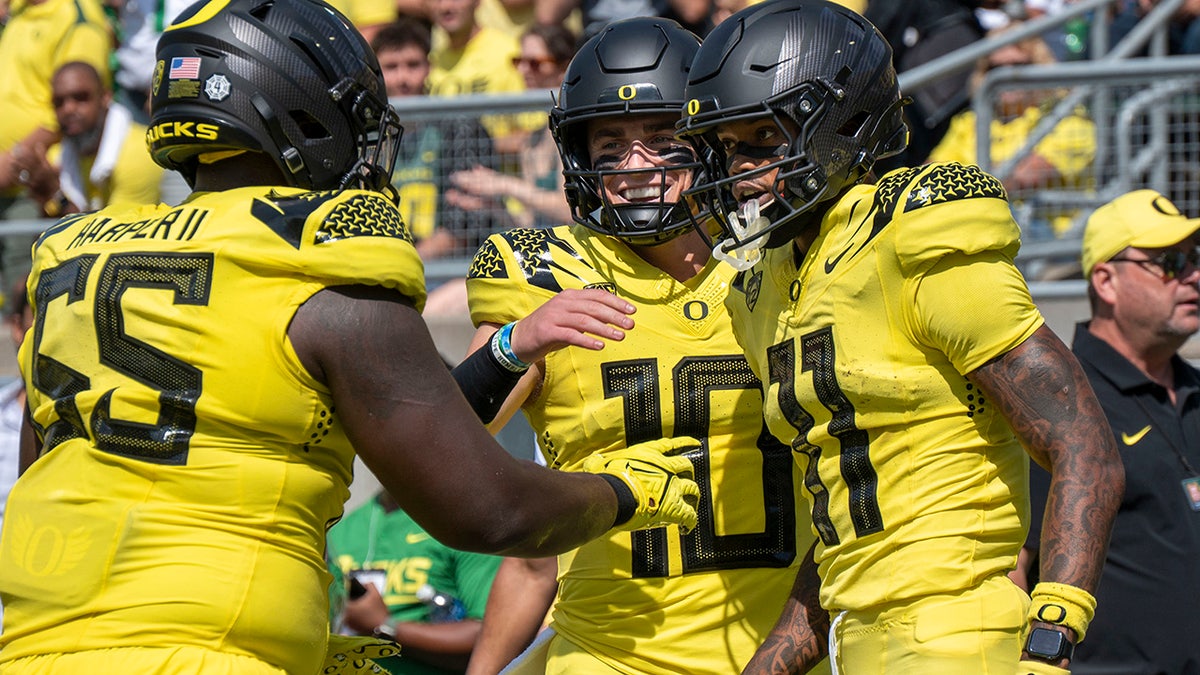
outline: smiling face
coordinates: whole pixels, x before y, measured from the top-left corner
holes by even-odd
[[[601,177],[601,186],[607,201],[614,205],[631,204],[675,204],[692,182],[692,167],[677,169],[671,167],[696,160],[690,145],[676,139],[673,133],[678,116],[670,114],[650,114],[646,115],[617,115],[588,122],[586,133],[588,151],[593,169],[604,172]]]

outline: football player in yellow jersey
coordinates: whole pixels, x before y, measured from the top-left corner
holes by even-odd
[[[875,160],[900,152],[908,140],[890,47],[870,22],[843,7],[820,0],[770,0],[732,15],[708,36],[691,67],[680,134],[695,141],[710,178],[694,191],[718,217],[722,232],[715,253],[740,269],[727,301],[737,335],[755,372],[768,382],[765,409],[771,431],[794,450],[811,506],[821,580],[821,603],[832,615],[828,649],[833,669],[846,674],[1063,673],[1074,643],[1084,638],[1124,473],[1092,390],[1067,347],[1045,326],[1013,261],[1020,239],[1000,182],[971,165],[937,164],[887,173],[872,185],[865,181]],[[1029,597],[1008,580],[1028,527],[1027,453],[1055,476],[1044,528],[1042,582]],[[810,629],[784,620],[756,656],[748,672],[803,671],[800,650]]]
[[[455,374],[508,343],[515,357],[505,387],[481,386],[480,375],[459,379],[465,392],[500,423],[522,405],[550,466],[569,470],[614,447],[680,433],[701,439],[702,447],[688,454],[702,492],[699,526],[686,535],[674,527],[598,539],[554,561],[505,560],[495,582],[469,672],[493,674],[510,662],[539,630],[558,588],[549,628],[505,673],[570,673],[726,674],[740,672],[777,620],[801,565],[806,562],[815,624],[829,621],[815,600],[816,581],[799,475],[788,448],[770,436],[763,424],[761,386],[735,342],[724,304],[733,270],[710,259],[707,243],[691,228],[686,204],[680,199],[699,166],[689,145],[674,138],[687,72],[700,40],[671,20],[639,18],[615,22],[584,44],[568,66],[550,125],[563,162],[566,192],[576,223],[547,229],[520,229],[492,235],[476,255],[467,282],[477,350]]]
[[[157,163],[183,173],[195,191],[182,205],[117,206],[62,220],[36,243],[28,289],[36,319],[19,357],[28,392],[30,449],[40,452],[11,491],[0,545],[0,598],[5,606],[0,669],[6,675],[33,673],[347,673],[363,655],[395,653],[394,645],[369,637],[367,646],[328,636],[328,574],[323,560],[324,530],[341,516],[356,451],[413,519],[444,543],[465,550],[543,556],[573,548],[616,527],[695,526],[697,489],[688,459],[668,454],[697,447],[689,438],[660,440],[600,456],[570,475],[516,460],[494,442],[446,371],[419,314],[425,296],[421,264],[387,186],[401,131],[374,55],[345,19],[320,0],[216,0],[191,6],[159,41],[149,146]]]

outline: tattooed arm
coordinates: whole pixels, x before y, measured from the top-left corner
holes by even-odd
[[[1021,345],[970,373],[970,377],[992,401],[996,402],[1033,459],[1052,473],[1042,535],[1040,581],[1067,584],[1094,593],[1102,570],[1111,527],[1124,489],[1124,470],[1106,418],[1077,360],[1048,327],[1044,326]]]
[[[743,675],[758,675],[777,674],[798,675],[807,672],[824,658],[828,649],[827,637],[830,623],[829,614],[819,606],[819,590],[820,582],[813,556],[815,541],[801,565],[795,582],[778,621],[767,638],[743,671]]]

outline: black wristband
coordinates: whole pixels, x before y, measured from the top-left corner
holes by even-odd
[[[502,366],[486,343],[452,369],[451,373],[471,407],[484,424],[490,423],[499,411],[504,401],[514,388],[524,373],[511,371]]]
[[[612,486],[617,498],[617,510],[613,527],[619,526],[629,521],[636,512],[637,502],[630,487],[619,478],[611,474],[599,473],[598,476],[604,479]]]

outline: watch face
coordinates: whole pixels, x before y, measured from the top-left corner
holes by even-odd
[[[1072,645],[1064,634],[1054,630],[1043,628],[1033,628],[1030,633],[1025,650],[1031,655],[1048,660],[1057,660],[1065,657],[1069,658]]]

